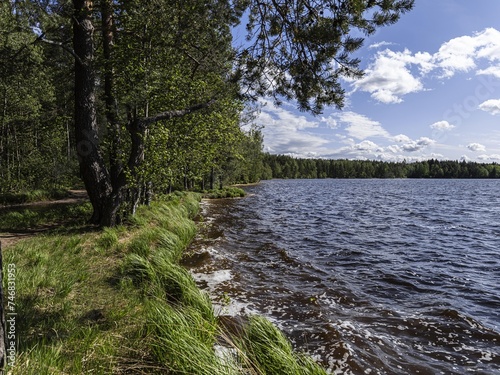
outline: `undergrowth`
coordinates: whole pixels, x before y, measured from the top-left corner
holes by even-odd
[[[29,203],[33,202],[65,198],[69,196],[69,193],[67,189],[51,189],[47,190],[39,189],[38,190],[24,191],[13,193],[4,193],[0,194],[0,205],[9,205],[16,204]]]
[[[62,230],[79,226],[84,226],[86,221],[90,215],[91,209],[90,203],[82,203],[80,204],[63,204],[47,207],[41,206],[17,209],[3,208],[0,217],[0,232],[5,231],[10,231],[34,229],[44,226],[59,226],[63,225]]]

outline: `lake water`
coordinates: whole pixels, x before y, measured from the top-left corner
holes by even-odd
[[[203,203],[204,228],[193,245],[202,261],[192,261],[191,266],[200,285],[209,288],[221,314],[263,314],[280,326],[297,347],[310,353],[336,374],[500,374],[500,181],[490,180],[272,180],[247,188],[248,197],[236,200],[215,200]]]

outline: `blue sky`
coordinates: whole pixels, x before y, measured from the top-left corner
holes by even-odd
[[[359,81],[343,81],[347,94],[346,107],[341,111],[328,107],[321,116],[314,117],[295,110],[295,103],[285,103],[278,108],[269,100],[263,100],[264,106],[255,122],[263,127],[265,151],[276,154],[286,154],[302,157],[317,157],[400,161],[404,159],[411,161],[431,159],[500,162],[500,0],[438,0],[416,0],[415,8],[401,18],[397,24],[381,29],[365,40],[364,47],[355,55],[361,58],[365,76]]]

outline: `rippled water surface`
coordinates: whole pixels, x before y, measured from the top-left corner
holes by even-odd
[[[209,288],[215,299],[223,302],[221,313],[264,314],[279,325],[298,347],[311,353],[336,374],[500,374],[500,180],[272,180],[247,189],[249,196],[236,200],[216,200],[204,203],[204,229],[195,244],[199,261],[192,260],[193,271],[200,284]]]

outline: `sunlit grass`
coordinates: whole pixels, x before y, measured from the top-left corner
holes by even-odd
[[[55,189],[45,190],[39,189],[37,190],[30,190],[22,191],[15,193],[6,193],[0,194],[0,205],[6,205],[28,203],[39,201],[41,201],[64,198],[69,196],[68,190],[64,189]]]
[[[63,230],[68,227],[74,227],[78,225],[85,225],[86,220],[90,217],[91,209],[90,203],[84,203],[80,204],[75,204],[67,205],[63,204],[46,208],[44,207],[16,209],[15,210],[4,208],[0,218],[0,231],[12,231],[33,229],[37,227],[64,224]]]
[[[253,318],[242,337],[232,337],[222,331],[207,294],[198,288],[188,271],[178,264],[184,250],[195,235],[196,228],[192,218],[197,212],[200,195],[178,193],[168,198],[167,202],[156,202],[150,207],[141,207],[135,217],[127,225],[101,230],[84,230],[79,219],[53,233],[22,241],[4,250],[4,265],[16,264],[16,334],[19,346],[15,366],[9,369],[9,374],[166,374],[322,374],[311,359],[295,354],[287,340],[276,328],[266,321]],[[235,355],[222,356],[214,349],[221,340]],[[70,217],[77,212],[88,214],[89,207],[74,206],[67,211]]]
[[[248,325],[245,328],[242,338],[235,340],[237,348],[245,355],[245,362],[252,367],[257,373],[262,374],[319,375],[326,375],[325,370],[310,357],[304,354],[298,353],[294,351],[290,342],[278,328],[265,318],[257,316],[252,316]]]

